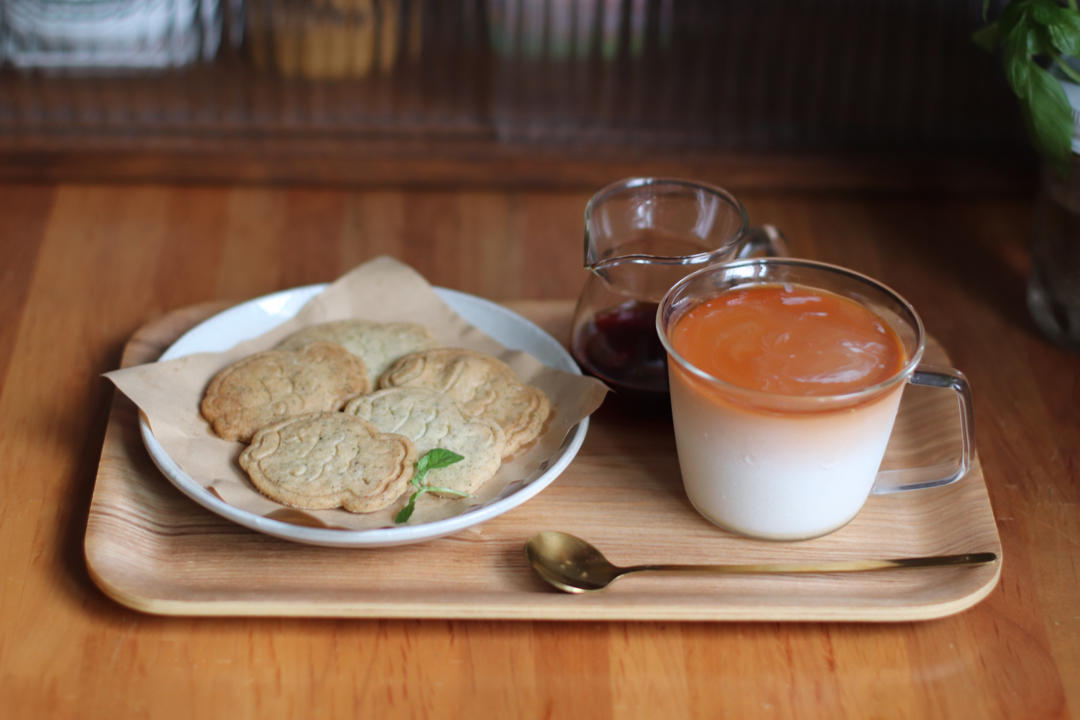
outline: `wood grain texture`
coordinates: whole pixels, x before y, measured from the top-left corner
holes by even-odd
[[[733,186],[755,220],[783,227],[795,254],[840,263],[878,277],[911,300],[974,386],[979,455],[1006,560],[1000,582],[985,600],[961,614],[921,624],[578,622],[155,617],[127,610],[97,590],[82,557],[86,523],[113,392],[99,374],[119,365],[122,347],[136,329],[174,309],[209,301],[233,302],[274,290],[328,280],[379,252],[392,252],[437,283],[501,301],[573,298],[582,286],[580,218],[588,190],[535,193],[492,189],[479,190],[329,190],[270,188],[74,185],[0,186],[0,252],[5,281],[0,287],[0,314],[9,342],[0,393],[0,568],[0,705],[10,717],[505,717],[743,717],[1080,718],[1080,620],[1076,611],[1080,533],[1080,359],[1038,337],[1026,316],[1024,292],[1032,204],[1025,196],[965,194],[959,185],[948,195],[772,191]],[[179,574],[186,570],[183,556],[172,559]]]
[[[254,183],[379,189],[390,186],[418,189],[447,186],[483,191],[496,183],[503,189],[533,190],[601,187],[619,178],[635,176],[691,177],[723,186],[772,191],[904,190],[916,185],[925,191],[951,192],[957,186],[968,191],[1023,193],[1033,188],[1033,169],[1029,157],[1007,149],[989,159],[984,154],[877,151],[844,153],[810,152],[796,154],[774,151],[652,149],[646,142],[628,146],[579,148],[516,143],[496,139],[426,138],[391,141],[306,134],[299,138],[165,136],[141,139],[136,146],[127,138],[60,135],[0,139],[0,182]]]
[[[718,531],[694,512],[682,493],[669,419],[662,412],[643,416],[603,410],[594,417],[591,434],[570,467],[541,495],[507,514],[444,539],[408,547],[364,551],[297,548],[284,541],[237,532],[227,520],[212,517],[178,493],[147,462],[138,437],[137,410],[125,398],[118,398],[110,417],[89,514],[86,541],[87,564],[96,583],[111,597],[133,608],[157,614],[621,620],[783,620],[898,621],[937,618],[966,609],[986,596],[997,582],[1002,566],[826,576],[633,578],[598,596],[569,597],[550,590],[531,573],[522,552],[524,540],[543,529],[567,529],[599,543],[620,564],[663,562],[666,557],[690,563],[808,561],[919,556],[1001,550],[981,470],[977,464],[964,480],[948,488],[872,498],[853,523],[826,537],[799,543],[754,542]],[[911,468],[955,460],[959,443],[956,403],[951,393],[910,387],[898,418],[886,466]],[[151,362],[207,311],[181,309],[139,330],[124,351],[123,365]],[[538,301],[510,307],[558,334],[568,328],[573,301]],[[936,340],[929,345],[926,360],[943,366],[949,361]]]

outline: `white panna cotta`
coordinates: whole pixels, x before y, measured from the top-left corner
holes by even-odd
[[[668,333],[670,344],[679,357],[669,356],[669,385],[674,427],[681,472],[688,497],[699,513],[718,525],[741,534],[777,540],[805,539],[828,533],[847,523],[857,514],[873,487],[895,420],[903,389],[902,372],[908,356],[899,337],[886,321],[857,301],[829,292],[795,284],[762,284],[735,288],[705,299],[682,314]]]
[[[904,384],[900,383],[887,394],[856,407],[820,413],[783,415],[746,409],[699,391],[685,372],[673,367],[670,373],[670,390],[677,451],[686,494],[699,513],[721,527],[742,534],[776,540],[802,539],[826,534],[846,524],[859,512],[873,485],[893,427]]]

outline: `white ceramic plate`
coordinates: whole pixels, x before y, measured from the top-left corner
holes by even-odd
[[[588,429],[588,417],[570,431],[555,457],[533,476],[511,484],[504,493],[457,516],[430,523],[364,530],[347,530],[299,526],[260,516],[227,504],[211,493],[176,464],[159,443],[144,420],[140,420],[141,435],[153,461],[165,476],[183,493],[212,512],[251,529],[292,541],[319,545],[345,547],[377,547],[414,543],[451,534],[499,515],[531,499],[558,477],[579,451]],[[325,289],[325,283],[281,291],[237,305],[206,320],[185,333],[162,354],[161,360],[168,360],[199,352],[218,352],[263,333],[294,316],[307,301]],[[555,338],[527,319],[491,301],[449,289],[435,288],[439,297],[471,324],[477,327],[508,348],[525,351],[551,367],[576,374],[581,372],[570,355]]]

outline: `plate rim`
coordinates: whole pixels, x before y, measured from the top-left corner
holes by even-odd
[[[587,415],[569,430],[558,450],[558,457],[533,480],[510,494],[480,507],[449,518],[423,524],[355,530],[301,526],[261,516],[231,505],[213,494],[181,468],[165,450],[151,430],[145,414],[139,412],[139,433],[153,463],[172,485],[187,497],[208,510],[243,527],[293,542],[331,547],[371,548],[410,544],[440,538],[487,521],[528,501],[552,483],[576,457],[587,433],[590,419]],[[567,350],[549,333],[527,318],[491,300],[453,289],[431,286],[438,296],[456,312],[453,301],[475,304],[520,324],[545,343],[550,343],[566,366],[558,369],[580,375],[581,371]],[[201,351],[173,352],[208,323],[219,321],[223,315],[284,296],[308,295],[295,312],[328,287],[330,283],[317,283],[277,291],[243,301],[217,312],[186,331],[162,352],[159,361],[173,359]],[[268,331],[263,329],[248,337],[253,337]],[[294,314],[280,318],[282,323],[293,316]],[[249,338],[241,337],[235,343]]]

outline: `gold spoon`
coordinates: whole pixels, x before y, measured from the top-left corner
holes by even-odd
[[[997,554],[988,552],[951,555],[890,559],[789,563],[697,565],[679,564],[652,564],[623,567],[613,565],[596,547],[573,535],[556,531],[544,531],[533,536],[525,545],[526,553],[533,568],[546,582],[561,590],[571,593],[582,593],[601,590],[623,575],[647,571],[732,574],[852,572],[902,568],[955,565],[976,565],[994,562]]]

